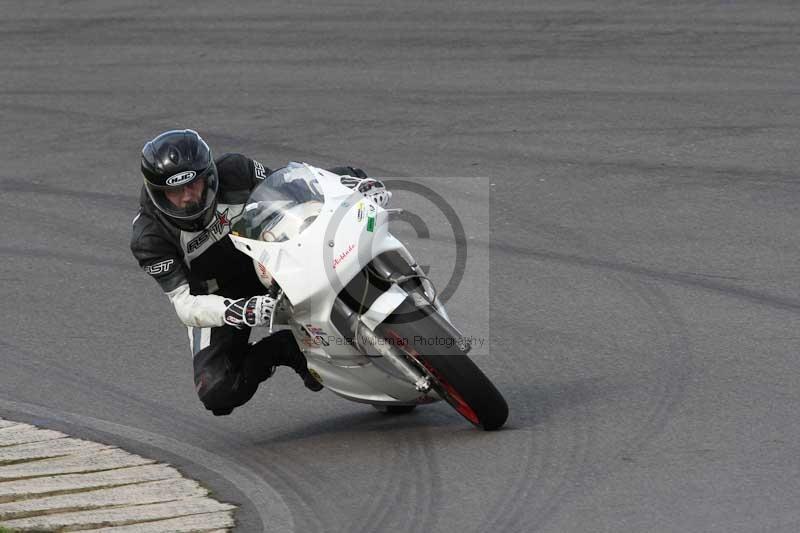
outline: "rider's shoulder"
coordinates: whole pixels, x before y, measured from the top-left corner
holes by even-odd
[[[221,188],[230,190],[245,189],[252,189],[254,185],[265,178],[269,171],[263,164],[240,153],[226,153],[215,160],[219,177]]]
[[[241,183],[248,183],[252,178],[252,168],[251,159],[239,153],[225,153],[216,160],[217,169],[221,185],[227,185]]]
[[[151,229],[155,225],[156,220],[152,213],[153,205],[146,193],[143,186],[140,195],[138,211],[132,221],[132,225],[134,236]]]
[[[143,207],[139,209],[132,221],[132,242],[141,241],[143,238],[155,235],[159,236],[163,231],[157,221],[148,210]]]
[[[170,234],[176,232],[165,226],[149,205],[142,204],[132,221],[131,244],[131,248],[135,250],[140,249],[146,249],[168,245],[176,237]]]

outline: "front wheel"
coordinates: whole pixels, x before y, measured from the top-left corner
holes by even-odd
[[[377,330],[381,336],[401,350],[430,376],[432,388],[458,412],[475,426],[485,430],[497,430],[507,421],[508,409],[506,401],[491,381],[461,349],[456,339],[429,315],[436,312],[432,307],[416,308],[407,300]]]

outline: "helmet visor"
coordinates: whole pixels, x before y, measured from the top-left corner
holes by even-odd
[[[192,171],[183,172],[167,179],[168,184],[163,186],[155,185],[145,179],[144,181],[147,192],[156,207],[166,215],[175,219],[188,221],[197,219],[205,212],[214,205],[218,188],[218,179],[216,166],[212,163],[207,169],[199,173]]]

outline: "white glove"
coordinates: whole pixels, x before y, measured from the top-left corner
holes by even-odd
[[[383,208],[387,206],[393,194],[386,189],[385,185],[380,181],[372,178],[360,178],[349,176],[341,176],[340,179],[342,184],[352,189],[358,190],[366,197],[371,200],[377,205]]]
[[[225,324],[241,329],[246,326],[253,327],[265,325],[269,323],[275,304],[275,300],[271,297],[266,295],[234,300],[225,300],[226,308],[224,319]]]

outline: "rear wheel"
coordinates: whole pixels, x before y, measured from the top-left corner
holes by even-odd
[[[458,412],[475,426],[485,430],[496,430],[504,424],[508,416],[508,405],[496,387],[459,346],[458,340],[431,315],[437,312],[431,307],[417,308],[407,299],[376,331],[422,367],[432,379],[431,387]]]

